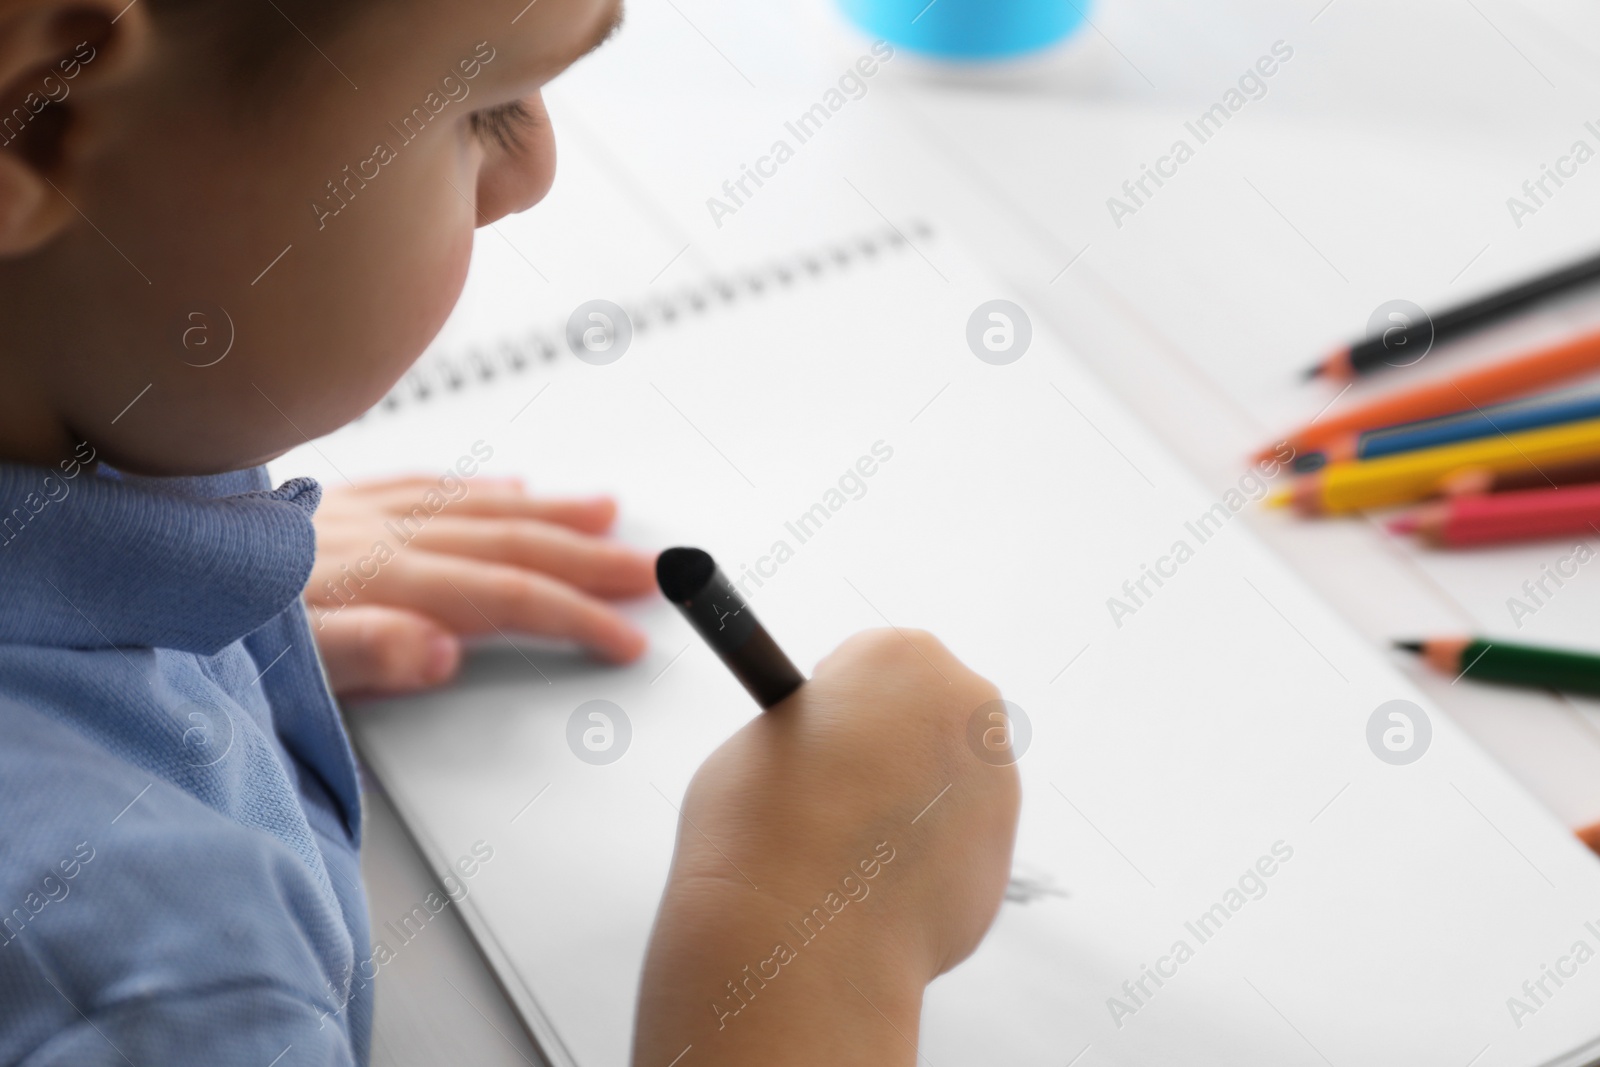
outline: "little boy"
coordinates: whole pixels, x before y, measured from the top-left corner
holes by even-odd
[[[412,507],[421,488],[403,481],[343,491],[313,525],[322,490],[303,478],[272,489],[261,464],[356,417],[385,393],[442,325],[463,283],[474,228],[539,202],[554,179],[554,147],[539,88],[611,33],[621,16],[615,0],[0,0],[0,375],[0,1064],[365,1064],[371,1031],[370,986],[351,979],[369,941],[357,858],[361,817],[355,765],[329,691],[415,688],[447,680],[459,663],[458,635],[493,627],[569,638],[618,663],[639,656],[644,640],[605,601],[648,591],[650,558],[602,539],[615,513],[610,501],[534,501],[515,484],[481,482],[314,632],[302,603],[370,543],[364,530]],[[684,800],[678,847],[641,982],[636,1064],[913,1064],[923,986],[972,951],[995,913],[1007,874],[1018,803],[1015,773],[976,759],[964,741],[969,717],[996,693],[926,634],[888,631],[851,638],[782,707],[751,722],[706,761]],[[852,908],[800,953],[781,948],[796,909],[844,892]],[[728,999],[737,982],[768,982],[759,1003]]]

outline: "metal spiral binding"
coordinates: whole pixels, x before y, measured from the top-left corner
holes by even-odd
[[[761,268],[713,277],[672,297],[647,299],[624,305],[637,336],[668,328],[747,298],[754,299],[852,269],[858,262],[869,263],[884,253],[903,253],[913,239],[931,238],[933,230],[920,220],[903,232],[895,228],[862,235],[854,240],[794,255]],[[476,343],[457,353],[442,353],[414,367],[369,414],[394,412],[509,375],[520,375],[567,355],[563,338],[564,324],[553,329],[532,331],[519,339],[507,338],[495,343]]]

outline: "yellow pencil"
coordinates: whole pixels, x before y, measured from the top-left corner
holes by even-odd
[[[1268,502],[1275,506],[1292,506],[1305,515],[1330,514],[1405,504],[1438,493],[1445,481],[1468,471],[1496,474],[1600,457],[1600,418],[1371,460],[1336,463],[1303,478]]]

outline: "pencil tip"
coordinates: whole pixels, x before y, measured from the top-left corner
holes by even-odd
[[[1409,535],[1417,532],[1420,526],[1420,517],[1413,513],[1402,516],[1391,521],[1387,524],[1387,528],[1391,533],[1399,535]]]
[[[1303,376],[1306,381],[1326,379],[1336,383],[1354,378],[1358,373],[1352,361],[1351,350],[1347,347],[1334,351],[1319,362],[1305,371]]]
[[[1393,647],[1398,650],[1410,652],[1416,654],[1423,654],[1426,650],[1424,642],[1418,641],[1400,641],[1398,640],[1393,642]]]

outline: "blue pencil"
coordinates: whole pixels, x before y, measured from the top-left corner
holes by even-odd
[[[1367,432],[1357,441],[1356,458],[1370,459],[1507,433],[1540,428],[1600,417],[1600,393],[1575,396],[1563,395],[1554,398],[1494,407],[1438,419],[1400,425]]]
[[[1579,393],[1564,390],[1479,410],[1385,427],[1331,442],[1325,450],[1298,456],[1294,462],[1295,471],[1302,473],[1313,472],[1332,462],[1373,459],[1505,433],[1539,428],[1600,417],[1600,392],[1588,390]]]

